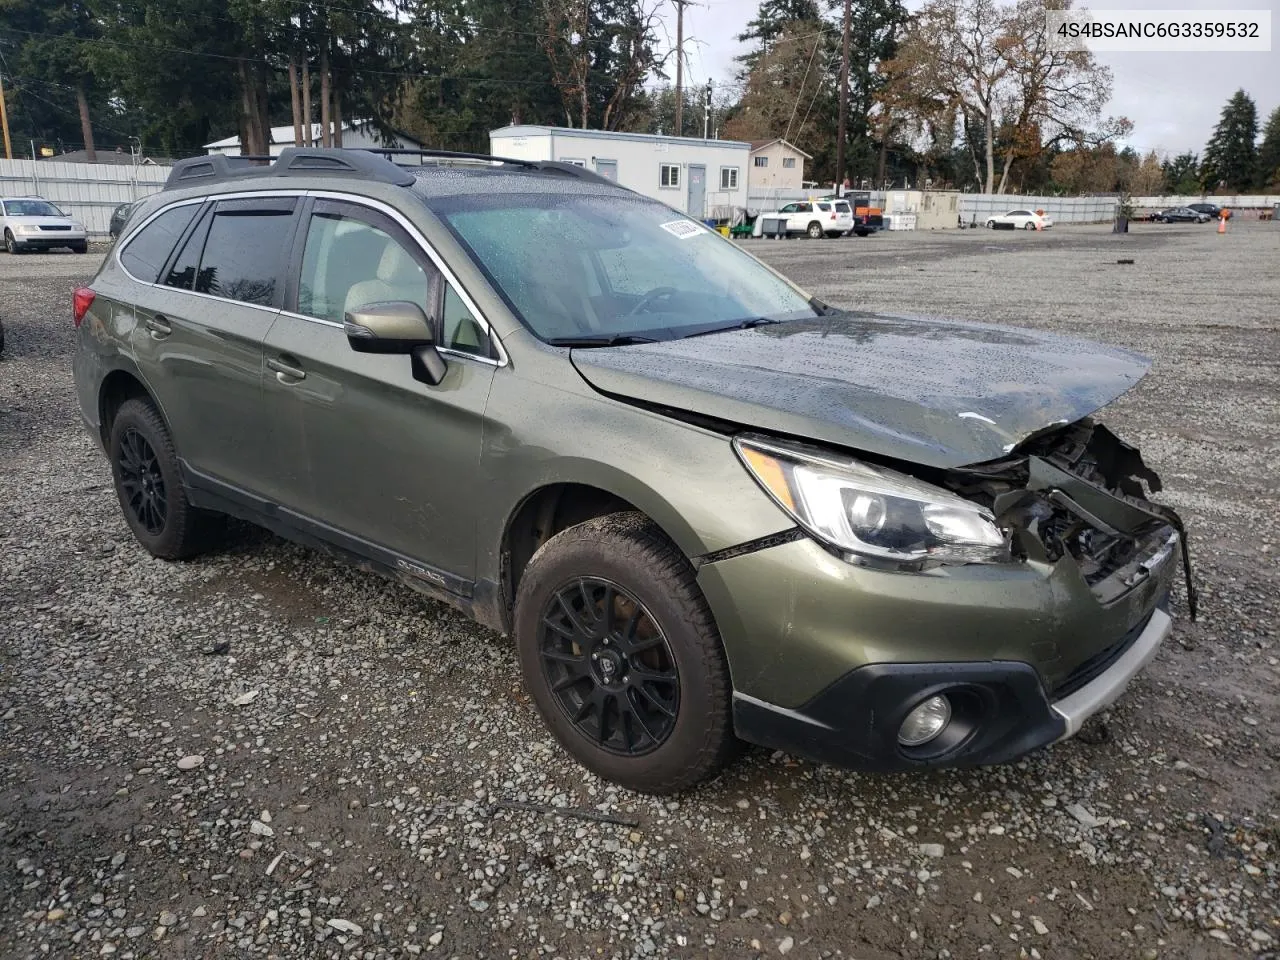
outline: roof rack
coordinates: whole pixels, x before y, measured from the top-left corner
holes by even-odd
[[[534,161],[494,156],[485,154],[431,149],[360,147],[355,149],[387,157],[408,156],[446,160],[454,160],[484,162],[494,164],[515,165],[535,170],[540,165]]]
[[[278,157],[209,155],[181,160],[176,163],[165,184],[165,190],[204,183],[229,180],[252,176],[304,176],[327,175],[351,176],[409,187],[414,181],[413,175],[387,159],[362,150],[346,150],[339,148],[308,148],[288,147]]]
[[[530,171],[549,173],[619,187],[616,182],[576,164],[556,161],[534,161],[443,150],[364,147],[358,148],[310,148],[288,147],[277,157],[263,156],[233,156],[217,154],[178,160],[165,183],[166,190],[205,183],[259,176],[281,177],[326,175],[345,176],[388,183],[399,186],[411,186],[415,181],[411,168],[394,163],[392,157],[410,156],[440,160],[515,166]]]

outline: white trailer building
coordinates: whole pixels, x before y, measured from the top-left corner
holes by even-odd
[[[746,206],[750,145],[746,142],[542,126],[518,125],[490,131],[490,151],[496,156],[539,161],[555,160],[584,166],[628,188],[658,200],[697,219],[713,217],[731,218],[734,208]]]

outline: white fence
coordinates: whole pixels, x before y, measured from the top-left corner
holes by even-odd
[[[1015,194],[962,194],[960,202],[961,216],[965,223],[975,222],[982,226],[988,217],[1022,209],[1035,211],[1040,209],[1057,223],[1097,223],[1115,219],[1119,206],[1119,199],[1115,197],[1059,197]]]
[[[106,237],[112,211],[118,204],[139,199],[159,191],[169,173],[169,167],[154,165],[124,165],[73,163],[58,161],[0,160],[0,197],[36,195],[45,198],[85,224],[91,236]]]
[[[1280,202],[1280,195],[1189,196],[1168,195],[1170,196],[1155,196],[1133,197],[1132,204],[1139,215],[1147,214],[1173,207],[1185,206],[1191,203],[1209,202],[1232,211],[1273,211]]]
[[[1059,197],[1012,194],[959,194],[960,216],[966,224],[975,221],[982,225],[986,218],[1019,209],[1043,210],[1058,223],[1092,223],[1110,221],[1115,217],[1120,201],[1115,197]],[[810,190],[754,192],[748,195],[748,209],[752,212],[775,210],[783,204],[829,193],[830,189],[815,189]],[[895,212],[914,212],[923,194],[919,191],[871,191],[871,204],[887,211],[892,204]],[[953,219],[947,226],[957,226]]]

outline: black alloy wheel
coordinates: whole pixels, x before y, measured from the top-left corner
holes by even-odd
[[[638,599],[614,582],[600,578],[582,576],[556,589],[545,609],[539,625],[538,649],[544,676],[559,705],[576,728],[602,750],[625,757],[641,756],[659,747],[671,736],[679,712],[681,687],[678,669],[668,641],[655,619]]]
[[[117,465],[124,499],[138,524],[151,536],[158,536],[164,531],[168,510],[168,497],[158,458],[146,438],[136,429],[128,427],[122,436],[117,457]]]

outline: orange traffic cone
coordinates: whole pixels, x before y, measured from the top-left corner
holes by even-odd
[[[1220,217],[1219,224],[1217,232],[1220,234],[1226,234],[1226,217]]]

